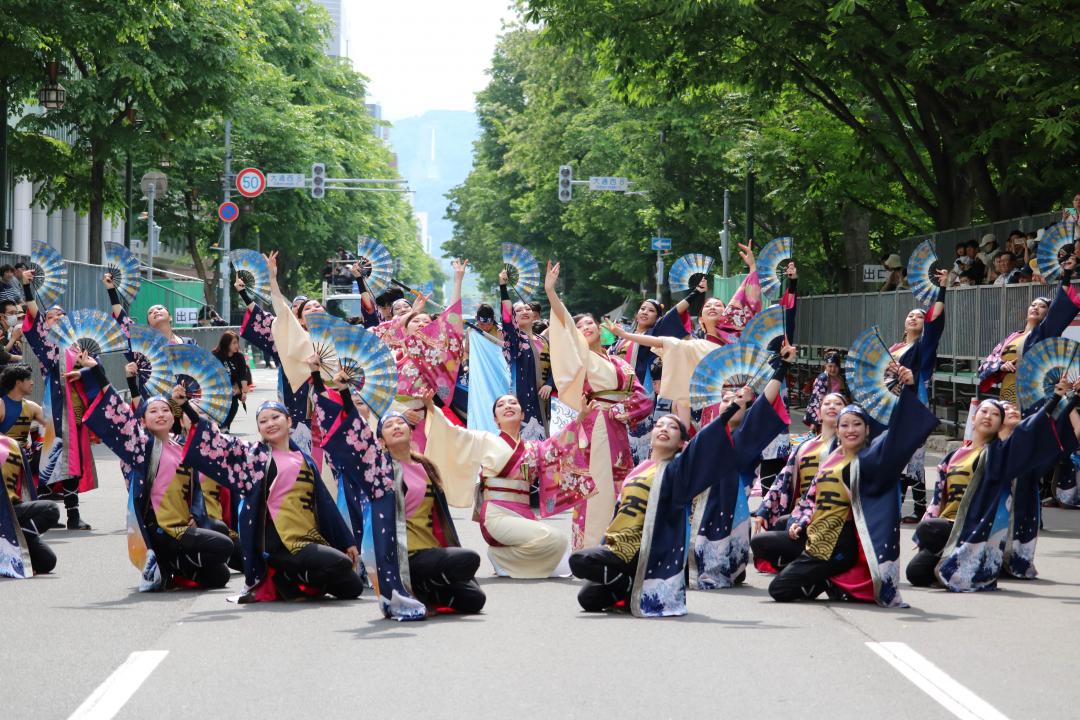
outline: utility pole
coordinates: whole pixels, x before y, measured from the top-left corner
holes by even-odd
[[[154,263],[154,254],[155,230],[154,211],[156,192],[156,187],[155,183],[150,183],[147,189],[148,208],[147,215],[147,232],[148,254],[148,278],[153,279]]]
[[[131,249],[131,231],[134,220],[133,205],[133,167],[131,153],[129,149],[126,156],[125,171],[125,210],[123,239],[125,247]]]
[[[754,230],[754,195],[755,179],[753,169],[752,158],[748,158],[747,174],[746,179],[746,220],[745,241],[748,245],[752,245]]]
[[[721,243],[722,272],[724,277],[728,277],[729,267],[729,225],[730,191],[725,188],[723,203],[723,225],[720,233]]]
[[[8,209],[8,120],[7,116],[8,112],[7,104],[8,100],[7,77],[0,77],[0,113],[4,114],[0,121],[0,232],[0,247],[7,249],[9,240],[7,219]]]
[[[662,301],[662,287],[664,276],[664,270],[663,251],[658,248],[656,252],[656,296],[657,301]],[[662,237],[660,227],[656,228],[656,238]]]
[[[220,280],[219,284],[221,295],[221,315],[225,321],[231,323],[231,296],[228,283],[231,223],[225,222],[222,228],[222,251],[220,259]],[[224,201],[230,202],[232,177],[231,164],[231,119],[224,119],[225,143],[223,189]]]

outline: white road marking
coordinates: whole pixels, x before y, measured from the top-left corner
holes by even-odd
[[[904,643],[898,642],[866,642],[868,647],[891,665],[920,689],[961,720],[1009,720],[1006,716],[950,676],[930,661]]]
[[[168,651],[139,651],[131,653],[124,663],[119,667],[69,716],[68,720],[111,720],[121,709],[167,655]]]

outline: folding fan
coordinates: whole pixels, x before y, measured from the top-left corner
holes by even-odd
[[[234,271],[250,292],[265,300],[270,299],[270,283],[269,268],[265,257],[257,251],[248,249],[241,249],[230,252],[229,257]]]
[[[760,347],[740,342],[719,347],[708,354],[698,365],[691,379],[690,386],[691,407],[696,411],[721,402],[725,391],[749,385],[755,392],[760,393],[764,388],[771,374],[769,363],[772,354]]]
[[[153,394],[169,397],[175,385],[182,385],[185,389],[189,402],[198,410],[218,423],[224,422],[231,405],[232,385],[224,365],[208,351],[196,345],[178,344],[165,347],[166,360],[171,370],[167,373],[152,373],[147,382],[147,389]]]
[[[779,305],[773,305],[754,316],[745,326],[740,336],[740,342],[756,346],[766,350],[775,351],[780,348],[770,348],[770,344],[779,338],[783,338],[786,334],[785,317],[786,313],[785,308]]]
[[[1054,337],[1040,341],[1022,355],[1018,364],[1016,379],[1016,387],[1017,397],[1022,409],[1027,410],[1050,394],[1063,375],[1072,382],[1080,375],[1080,343],[1061,337]]]
[[[53,305],[58,303],[65,291],[67,282],[67,269],[59,252],[47,244],[34,241],[29,263],[30,267],[34,272],[33,288],[35,299],[43,312]]]
[[[877,326],[871,326],[857,336],[845,359],[845,367],[846,379],[853,398],[873,419],[887,425],[899,396],[891,390],[887,377],[890,365],[894,360],[881,337]]]
[[[140,263],[134,254],[122,244],[106,241],[103,245],[104,263],[107,272],[111,274],[117,291],[129,306],[133,302],[140,288],[141,280]]]
[[[502,259],[509,278],[510,285],[514,288],[521,299],[526,302],[530,301],[533,295],[540,286],[541,282],[539,265],[534,256],[525,248],[520,245],[512,243],[501,243]]]
[[[927,307],[934,301],[937,296],[939,288],[931,274],[933,270],[933,265],[938,259],[931,240],[925,240],[917,246],[911,255],[908,262],[908,281],[913,295],[920,306]]]
[[[1078,230],[1076,220],[1064,220],[1053,225],[1045,230],[1039,242],[1036,258],[1040,273],[1048,284],[1058,281],[1061,271],[1058,255],[1059,251],[1076,241]]]
[[[350,327],[346,322],[328,313],[312,313],[305,318],[310,338],[314,348],[314,352],[320,359],[320,372],[327,377],[332,377],[337,371],[338,365],[332,332],[335,327]]]
[[[390,253],[383,245],[373,238],[365,237],[360,240],[357,252],[359,262],[361,266],[361,273],[365,280],[367,287],[373,295],[379,295],[390,287],[393,270],[393,259]]]
[[[132,324],[128,329],[130,349],[137,367],[137,378],[139,388],[173,382],[175,377],[171,364],[170,357],[166,351],[168,344],[161,333],[146,326]],[[160,377],[164,380],[154,380]]]
[[[678,258],[672,265],[668,278],[671,292],[687,291],[691,289],[689,284],[694,275],[707,275],[714,261],[712,257],[698,253],[691,253]]]
[[[341,325],[332,328],[331,334],[336,355],[340,368],[348,374],[350,386],[376,415],[382,416],[389,408],[396,394],[397,381],[396,365],[388,347],[376,336],[361,326]]]
[[[104,353],[127,351],[127,340],[120,326],[111,315],[102,311],[90,309],[82,309],[62,316],[50,329],[50,338],[62,349],[74,348],[87,351],[91,356],[96,357]]]
[[[789,237],[779,237],[768,242],[759,252],[756,260],[758,275],[763,296],[773,294],[780,286],[780,280],[777,275],[777,271],[781,262],[791,258],[792,254],[793,239]]]

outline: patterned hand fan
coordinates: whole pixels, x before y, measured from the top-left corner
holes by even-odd
[[[740,342],[769,350],[769,345],[778,338],[782,338],[786,333],[785,320],[785,309],[779,305],[773,305],[754,316],[745,326],[740,336]]]
[[[932,276],[933,266],[938,259],[931,240],[925,240],[917,246],[911,255],[908,262],[908,280],[912,292],[918,304],[923,307],[929,307],[937,297],[939,289]]]
[[[541,283],[540,271],[538,263],[533,255],[525,248],[520,245],[512,243],[501,243],[502,259],[509,278],[510,285],[514,288],[523,301],[529,302]]]
[[[696,410],[720,403],[726,390],[736,389],[748,385],[757,393],[762,392],[771,374],[769,363],[772,354],[760,347],[740,342],[719,347],[708,354],[698,365],[691,379],[690,386],[691,407]]]
[[[120,326],[111,315],[102,311],[90,309],[82,309],[61,317],[50,329],[50,337],[61,349],[74,348],[87,351],[92,357],[97,357],[104,353],[119,352],[128,350],[127,340]]]
[[[60,253],[50,246],[41,242],[34,242],[30,258],[29,265],[34,272],[33,288],[35,300],[43,312],[53,305],[57,304],[65,292],[67,281],[67,267],[63,261]]]
[[[153,394],[170,398],[174,385],[183,385],[190,403],[199,411],[220,424],[227,417],[232,398],[232,385],[224,365],[208,351],[196,345],[179,344],[165,346],[166,361],[170,367],[170,373],[152,373],[146,387]]]
[[[271,297],[269,268],[265,257],[257,251],[248,249],[230,251],[229,258],[235,273],[251,293],[265,300]]]
[[[388,347],[376,336],[361,326],[346,325],[334,327],[331,333],[339,367],[349,375],[349,384],[375,414],[381,416],[388,410],[396,394],[397,382],[396,365]]]
[[[161,386],[161,384],[173,382],[175,378],[170,357],[166,351],[168,343],[160,332],[143,325],[131,325],[128,330],[131,352],[137,367],[137,379],[139,387]]]
[[[1059,251],[1076,241],[1078,231],[1077,222],[1073,220],[1064,220],[1053,225],[1044,232],[1039,242],[1036,258],[1040,273],[1047,283],[1051,284],[1060,280],[1061,268],[1058,259]]]
[[[307,316],[306,321],[310,338],[313,345],[315,354],[320,358],[320,372],[327,377],[331,377],[337,372],[338,364],[332,333],[335,327],[351,327],[344,321],[328,313],[316,313]]]
[[[789,237],[779,237],[768,242],[761,250],[756,259],[758,275],[763,295],[771,295],[780,288],[780,280],[777,275],[777,271],[781,262],[791,258],[792,254],[793,239]]]
[[[846,379],[854,401],[863,407],[866,412],[879,423],[887,424],[898,399],[898,395],[893,392],[887,379],[887,373],[893,359],[880,335],[877,326],[872,326],[858,335],[845,359],[845,367]]]
[[[693,253],[682,256],[675,261],[670,269],[668,279],[671,292],[685,291],[690,290],[690,282],[694,275],[707,275],[714,261],[712,257],[698,253]]]
[[[104,263],[107,272],[111,273],[117,291],[129,306],[134,302],[140,287],[141,281],[140,263],[134,254],[122,244],[106,241],[103,245],[104,257]]]
[[[373,295],[379,295],[390,287],[393,273],[393,259],[390,253],[383,245],[373,238],[367,237],[361,239],[357,252],[362,274],[368,288]]]
[[[1027,410],[1053,392],[1054,387],[1064,374],[1068,380],[1074,381],[1080,373],[1080,343],[1061,337],[1053,337],[1038,342],[1020,358],[1017,369],[1016,384],[1017,398],[1023,410]]]

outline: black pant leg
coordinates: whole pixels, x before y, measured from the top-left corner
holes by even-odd
[[[180,538],[178,543],[177,566],[180,574],[208,588],[220,588],[227,584],[230,574],[227,562],[233,551],[233,541],[228,536],[214,531],[201,528],[189,528]]]
[[[922,521],[916,528],[916,535],[919,545],[919,550],[907,566],[906,575],[909,582],[915,586],[926,587],[930,586],[936,582],[935,570],[953,527],[953,523],[947,519],[937,518],[931,518]]]
[[[636,563],[627,563],[605,546],[596,546],[576,551],[569,556],[570,569],[574,576],[586,580],[586,585],[579,591],[578,600],[582,608],[589,612],[598,612],[610,607],[620,600],[624,601],[628,600],[633,585]]]
[[[232,398],[229,410],[227,416],[224,421],[220,426],[222,430],[227,431],[231,428],[231,423],[234,419],[237,413],[239,406],[239,397],[234,395]]]
[[[853,521],[847,521],[841,533],[831,557],[825,561],[814,557],[805,552],[788,564],[770,584],[768,589],[771,597],[778,602],[787,602],[815,598],[828,588],[830,578],[853,567],[858,557],[858,540]]]
[[[284,551],[272,553],[268,559],[269,564],[279,570],[284,576],[286,580],[312,587],[324,589],[327,593],[343,599],[352,599],[361,595],[363,588],[363,581],[353,569],[352,561],[343,552],[331,547],[311,542],[295,554]]]
[[[51,501],[30,501],[17,503],[13,507],[27,544],[33,570],[35,574],[45,574],[51,572],[57,564],[56,555],[40,536],[51,527],[55,527],[59,520],[59,506]]]
[[[751,538],[750,545],[755,559],[763,559],[779,570],[792,562],[802,554],[805,548],[805,533],[801,533],[798,539],[791,539],[786,529],[773,530],[760,532]]]
[[[486,602],[486,596],[474,579],[481,560],[479,554],[471,550],[456,547],[424,549],[409,555],[410,580],[413,592],[419,600],[425,604],[451,608],[460,613],[478,613]]]
[[[243,566],[241,548],[238,539],[234,538],[231,530],[225,522],[212,518],[208,518],[208,529],[221,534],[229,538],[233,544],[233,550],[230,554],[227,564],[231,569],[243,572]]]

